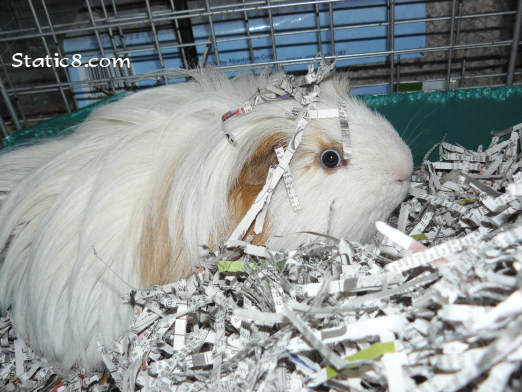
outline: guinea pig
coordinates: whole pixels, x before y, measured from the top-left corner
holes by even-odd
[[[11,306],[13,323],[17,334],[34,350],[58,366],[95,369],[103,366],[97,343],[109,345],[128,328],[133,309],[120,300],[133,287],[143,288],[188,277],[201,254],[203,244],[214,251],[233,231],[263,187],[270,166],[278,163],[273,147],[288,144],[296,132],[296,119],[288,115],[299,104],[292,98],[275,100],[258,105],[250,112],[221,122],[222,114],[240,106],[260,88],[267,86],[276,75],[244,75],[231,79],[216,71],[201,70],[191,73],[192,81],[145,90],[95,110],[72,135],[0,155],[0,258],[0,301],[3,310]],[[301,209],[293,210],[283,184],[277,184],[269,203],[263,230],[257,234],[251,228],[247,233],[255,244],[264,244],[275,249],[290,249],[298,246],[307,238],[303,231],[320,232],[364,243],[374,235],[376,220],[385,220],[406,196],[413,164],[410,150],[389,122],[357,100],[349,97],[347,76],[338,74],[322,82],[317,109],[332,109],[342,102],[346,109],[352,149],[350,159],[345,160],[338,118],[310,119],[288,168]],[[223,127],[234,139],[233,144],[224,136]]]

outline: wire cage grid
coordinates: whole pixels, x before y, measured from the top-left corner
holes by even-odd
[[[421,83],[420,89],[510,85],[521,83],[519,53],[522,0],[498,2],[486,0],[470,6],[470,0],[373,0],[363,1],[321,0],[307,1],[263,0],[182,1],[176,0],[87,0],[76,2],[72,12],[58,0],[13,0],[8,3],[8,22],[0,32],[0,91],[4,105],[0,127],[3,136],[39,120],[70,112],[83,105],[124,90],[134,90],[181,80],[179,70],[170,68],[173,62],[178,69],[209,65],[234,73],[244,69],[282,68],[291,72],[299,72],[318,59],[317,55],[336,60],[340,67],[349,69],[352,74],[352,87],[366,93],[386,93],[397,92]],[[51,62],[45,70],[35,69],[30,71],[48,74],[45,80],[27,80],[13,68],[13,53],[34,48],[33,53],[59,59],[78,53],[87,56],[131,58],[132,67],[124,67],[82,69],[80,77],[73,75],[70,67],[60,67]],[[51,111],[40,113],[30,106],[43,107],[37,96],[55,95]],[[405,31],[404,26],[421,26],[420,31]],[[343,21],[352,13],[362,19]],[[409,47],[400,41],[414,37]],[[410,16],[412,6],[422,12]],[[147,62],[148,68],[135,66]],[[240,53],[239,60],[233,56]]]

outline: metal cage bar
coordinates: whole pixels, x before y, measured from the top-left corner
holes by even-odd
[[[247,38],[247,41],[249,53],[249,58],[251,63],[254,63],[255,60],[253,48],[252,44],[252,40],[250,36],[250,31],[249,20],[247,11],[243,11],[244,18],[245,30]],[[243,4],[245,4],[245,0],[242,0]]]
[[[5,124],[2,117],[0,115],[0,130],[2,137],[7,137],[9,136],[6,125]]]
[[[120,38],[120,42],[123,50],[122,56],[124,57],[129,56],[129,52],[126,45],[125,40],[125,35],[122,27],[118,26],[117,28],[118,34]],[[111,2],[113,13],[115,18],[118,18],[118,12],[115,0],[111,0]],[[134,72],[132,67],[129,68],[125,67],[124,72],[126,75],[131,77],[134,76]],[[105,0],[101,0],[102,4]],[[125,80],[124,83],[127,83],[127,80]],[[133,83],[131,86],[134,87]]]
[[[53,26],[52,24],[50,15],[47,8],[45,0],[41,0],[42,7],[44,11],[46,18],[46,20],[51,32],[53,33],[52,37],[56,50],[61,58],[62,56],[63,58],[63,53],[59,45],[59,42],[57,36],[54,32]],[[65,72],[66,81],[70,83],[70,79],[68,74],[69,73]]]
[[[452,0],[452,6],[450,26],[449,48],[448,51],[447,72],[446,77],[446,89],[448,90],[450,89],[451,75],[451,70],[453,54],[453,47],[455,43],[454,40],[454,35],[456,16],[456,0]]]
[[[270,0],[266,0],[267,5],[269,22],[270,36],[272,48],[272,54],[274,61],[274,67],[277,71],[278,68],[277,59],[277,52],[275,38],[275,33],[273,21],[272,10],[270,7]]]
[[[158,37],[154,20],[152,16],[152,13],[149,0],[145,0],[149,22],[152,30],[155,48],[157,53],[161,68],[163,70],[165,69],[165,65],[162,54],[161,48]],[[168,78],[164,75],[164,80],[167,85],[168,83]]]
[[[18,120],[18,118],[7,92],[4,85],[0,78],[0,94],[2,97],[7,107],[7,109],[10,115],[12,120],[15,125],[16,129],[21,129],[21,126]]]
[[[41,26],[37,15],[33,5],[32,0],[28,0],[28,4],[31,10],[34,20],[35,24],[37,28],[40,33],[42,32]],[[60,86],[59,88],[60,94],[64,103],[66,109],[70,114],[71,110],[68,100],[65,95],[64,88]],[[41,36],[42,43],[48,56],[52,56],[52,55],[47,44],[46,38],[43,36]],[[61,85],[61,81],[55,66],[56,65],[52,64],[51,65],[52,70],[57,83]]]
[[[316,34],[316,38],[318,49],[318,54],[323,57],[322,43],[321,34],[320,29],[321,31],[320,12],[318,3],[314,5],[315,11],[315,22],[317,31]]]
[[[232,65],[219,67],[226,71],[241,70],[255,68],[264,68],[268,66],[283,65],[293,65],[313,63],[320,61],[315,57],[309,57],[295,60],[265,61],[256,63],[253,65]],[[99,82],[122,81],[128,80],[136,82],[142,80],[155,80],[158,76],[171,75],[172,78],[180,77],[179,72],[166,69],[152,74],[147,74],[135,75],[127,77],[123,76],[109,79],[106,78],[98,79]],[[77,81],[70,84],[66,83],[52,84],[44,84],[37,86],[18,88],[18,94],[29,93],[36,91],[52,91],[59,87],[65,88],[87,86],[93,83],[89,81]],[[349,60],[353,59],[379,57],[392,55],[391,51],[382,51],[360,54],[329,56],[325,56],[326,59]],[[497,47],[511,47],[511,41],[497,41],[499,42],[471,44],[454,45],[452,49],[459,50],[476,48]],[[450,47],[446,46],[427,48],[423,49],[423,52],[439,52],[448,51]],[[419,49],[404,49],[402,50],[395,50],[394,54],[399,55],[413,53]],[[498,76],[507,77],[507,72],[503,73],[485,74],[479,77],[487,77]],[[420,80],[407,80],[408,84]],[[522,72],[515,72],[514,75],[521,75]],[[7,90],[10,95],[14,90]]]
[[[183,40],[180,31],[180,27],[178,19],[174,19],[176,37],[178,42],[183,45]],[[180,47],[180,50],[183,61],[184,66],[187,68],[189,67],[189,62],[184,47]],[[170,6],[171,8],[175,13],[176,9],[175,5],[173,1],[174,0],[170,0]]]
[[[510,56],[507,75],[507,80],[506,82],[507,86],[512,86],[516,60],[518,52],[519,46],[519,41],[521,28],[522,12],[522,0],[518,0],[518,4],[516,17],[511,48]]]
[[[333,8],[332,3],[328,3],[329,18],[329,22],[330,40],[331,49],[330,56],[335,56],[335,36],[334,23]]]
[[[211,36],[211,41],[213,48],[216,60],[216,65],[219,67],[221,64],[218,46],[212,18],[211,8],[209,4],[209,0],[205,0],[206,7],[208,12],[208,19]]]
[[[24,31],[20,30],[15,30],[0,32],[0,42],[8,42],[14,40],[22,40],[50,36],[54,34],[68,34],[101,30],[108,28],[113,28],[132,25],[144,22],[150,22],[148,19],[145,21],[141,18],[130,21],[124,21],[120,23],[116,21],[108,22],[103,25],[86,26],[62,30],[56,30],[54,33],[50,32],[43,32],[40,34],[33,34],[19,35]],[[451,21],[451,16],[443,17],[419,18],[399,20],[395,21],[396,25],[412,23]],[[469,19],[487,17],[516,15],[517,11],[508,11],[504,12],[495,12],[464,15],[457,19]],[[339,30],[355,29],[363,27],[371,27],[388,26],[388,22],[365,23],[334,27],[334,30]],[[154,18],[154,22],[167,21],[177,19],[182,19],[191,18],[204,15],[208,17],[211,13],[206,14],[196,13],[185,16],[176,15]],[[303,30],[273,33],[274,36],[280,36],[305,33],[316,32],[318,29],[306,29]],[[217,40],[218,43],[235,41],[245,39],[245,37],[239,37],[237,38],[230,38]],[[256,39],[269,37],[273,34],[256,34],[246,39]],[[233,13],[251,10],[249,8],[243,8]],[[198,44],[212,44],[211,39],[206,42],[201,42]],[[177,47],[192,46],[192,44],[180,45],[172,46]],[[321,28],[320,32],[329,30],[326,28]],[[13,34],[7,37],[1,37],[8,34]],[[105,19],[97,19],[102,23]]]
[[[121,17],[110,22],[110,23],[102,18],[97,19],[101,22],[107,22],[103,25],[87,26],[82,23],[80,27],[66,28],[62,30],[56,29],[59,27],[66,27],[70,25],[78,25],[81,23],[69,24],[59,24],[55,25],[55,32],[48,31],[36,32],[32,32],[28,34],[22,34],[29,29],[20,29],[0,31],[0,42],[5,42],[15,40],[25,40],[35,38],[50,36],[54,34],[68,34],[101,30],[111,27],[113,28],[133,25],[139,23],[144,23],[148,21],[148,18],[140,17],[131,18],[125,17]],[[218,11],[212,11],[212,7],[210,7],[211,11],[187,13],[187,11],[166,12],[158,13],[154,18],[154,22],[162,22],[177,19],[183,19],[223,14]],[[485,17],[516,15],[518,11],[504,11],[500,12],[490,12],[464,15],[459,19],[468,19]],[[440,17],[419,18],[400,21],[396,21],[396,24],[407,23],[445,21],[450,21],[452,16],[442,16]],[[229,14],[234,14],[242,12],[257,11],[264,9],[269,10],[273,10],[273,6],[255,8],[249,7],[239,8],[235,10],[226,12]],[[370,27],[373,26],[386,26],[388,22],[377,22],[379,23],[361,24],[360,26]],[[301,1],[300,3],[292,3],[288,7],[293,6],[304,5]],[[355,28],[353,27],[337,27],[336,30],[347,28]],[[317,29],[310,29],[305,32],[315,32]],[[50,29],[47,25],[45,29]],[[333,3],[337,0],[331,0]]]
[[[139,12],[118,12],[117,0],[85,0],[86,16],[71,20],[53,20],[51,0],[40,0],[43,18],[39,18],[32,0],[20,0],[28,3],[35,27],[16,27],[0,31],[0,45],[10,45],[37,38],[41,41],[46,53],[51,55],[47,39],[50,39],[60,58],[76,53],[87,56],[112,54],[116,57],[147,57],[153,51],[162,69],[152,72],[134,72],[133,68],[123,68],[117,73],[92,72],[94,80],[74,79],[64,70],[65,80],[53,66],[54,82],[46,81],[28,85],[10,79],[11,61],[0,55],[0,62],[5,73],[3,89],[10,119],[5,117],[4,126],[16,128],[22,126],[17,116],[24,119],[24,109],[20,103],[26,95],[58,92],[69,111],[80,88],[84,92],[106,82],[113,94],[120,88],[131,89],[142,88],[144,81],[168,83],[182,74],[168,68],[165,59],[176,59],[185,68],[212,52],[215,56],[215,66],[226,71],[272,67],[292,67],[317,61],[317,58],[307,55],[295,58],[285,57],[283,42],[299,41],[309,34],[302,45],[316,45],[317,52],[340,63],[357,62],[354,69],[362,70],[361,77],[354,79],[353,87],[387,86],[389,92],[399,91],[402,84],[423,82],[424,80],[443,81],[446,89],[456,80],[459,87],[471,86],[470,82],[486,85],[520,84],[521,69],[517,65],[521,18],[521,0],[516,10],[498,7],[465,13],[465,0],[440,1],[416,0],[409,1],[385,0],[367,5],[355,4],[345,0],[229,0],[224,4],[214,4],[208,0],[201,0],[188,8],[175,6],[174,0],[165,0],[165,8],[144,0]],[[512,17],[515,21],[510,40],[499,35],[489,39],[462,39],[462,26],[484,19]],[[396,44],[408,36],[403,28],[420,24],[436,23],[449,29],[435,34],[446,35],[446,41],[429,44],[427,37],[425,47],[405,48]],[[416,74],[407,56],[419,53],[423,56],[436,55],[445,59],[445,65],[435,65],[423,76]],[[446,4],[446,13],[431,13],[413,17],[397,16],[397,8],[412,5],[423,5],[427,7],[433,3]],[[386,18],[382,19],[348,22],[337,16],[344,12],[357,12],[363,9],[385,11]],[[379,31],[383,31],[386,49],[355,52],[343,51],[352,42],[362,42],[366,39],[381,39]],[[276,18],[301,13],[310,13],[312,23],[305,27],[274,25]],[[61,48],[60,42],[70,36],[95,38],[96,47]],[[482,69],[476,54],[487,49],[507,53],[505,57],[488,55],[492,65],[487,69]],[[207,25],[207,36],[187,39],[181,32],[181,23],[196,31],[198,26]],[[243,33],[216,31],[216,25],[229,21],[238,21],[244,25]],[[228,62],[230,50],[239,45],[244,45],[246,62]],[[136,41],[123,31],[146,31],[147,25],[153,41]],[[376,29],[374,36],[359,39],[349,38],[360,29]],[[377,70],[374,82],[363,71],[369,61]],[[160,39],[160,32],[167,28],[174,32],[174,39]],[[271,56],[255,56],[260,47],[269,52]],[[259,20],[265,20],[266,26],[259,28]],[[459,73],[453,70],[455,63],[459,64]],[[197,48],[206,48],[204,53],[197,52]],[[192,51],[190,60],[187,55],[188,50]]]
[[[388,27],[387,31],[388,37],[388,50],[392,53],[389,57],[390,69],[390,91],[394,91],[394,73],[395,51],[395,4],[394,0],[387,0],[388,22]]]
[[[25,125],[25,115],[23,109],[19,103],[17,90],[12,81],[7,70],[6,64],[5,64],[1,55],[0,56],[0,62],[5,76],[5,80],[6,80],[9,87],[4,98],[6,100],[6,104],[8,107],[11,103],[11,99],[7,93],[9,93],[13,97],[17,105],[18,110],[17,114],[19,114],[21,118],[21,123]],[[16,129],[20,129],[21,126],[20,121],[14,121],[14,125]],[[18,117],[15,119],[18,120]],[[1,77],[0,82],[1,84]]]

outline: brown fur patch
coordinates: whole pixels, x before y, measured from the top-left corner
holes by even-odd
[[[177,227],[177,234],[174,244],[170,237],[168,221],[169,196],[171,191],[176,167],[172,166],[168,172],[152,201],[143,224],[140,248],[140,274],[142,287],[147,287],[152,285],[168,283],[190,275],[191,265],[184,252],[182,216],[178,216]],[[228,203],[231,213],[230,230],[236,227],[248,210],[263,186],[270,166],[278,162],[273,148],[279,144],[286,145],[289,140],[283,133],[276,133],[261,140],[250,160],[245,163],[238,178],[231,187],[228,194]],[[321,170],[327,174],[332,174],[336,169],[328,170],[324,169],[319,160],[321,152],[327,148],[336,148],[342,154],[342,145],[321,132],[305,134],[307,148],[303,146],[298,149],[293,159],[305,159],[310,162],[305,166],[305,170]],[[245,236],[253,236],[252,242],[258,245],[265,244],[270,234],[270,217],[268,213],[263,232],[259,234],[254,234],[252,224]],[[213,248],[217,241],[226,237],[223,233],[215,233],[209,240],[209,246]]]
[[[189,275],[191,271],[191,264],[187,259],[184,251],[183,240],[183,234],[181,218],[178,218],[176,243],[172,244],[169,232],[168,218],[169,196],[173,181],[175,168],[171,168],[168,175],[161,184],[160,188],[152,202],[143,225],[141,240],[140,257],[140,271],[141,283],[143,287],[147,287],[172,282]]]
[[[228,203],[231,214],[231,224],[233,230],[249,209],[265,182],[269,167],[277,164],[277,158],[274,149],[278,144],[286,145],[288,141],[287,137],[282,133],[276,133],[261,140],[251,158],[243,166],[240,175],[229,191],[228,198]],[[252,224],[245,236],[252,235],[254,244],[264,244],[268,238],[270,230],[269,217],[267,216],[265,223],[265,227],[262,233],[257,235],[253,231],[253,226]]]

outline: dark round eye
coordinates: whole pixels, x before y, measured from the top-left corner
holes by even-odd
[[[340,154],[337,150],[332,148],[327,148],[329,149],[326,149],[321,153],[320,160],[324,167],[330,169],[334,168],[338,166],[342,163],[342,158]]]

